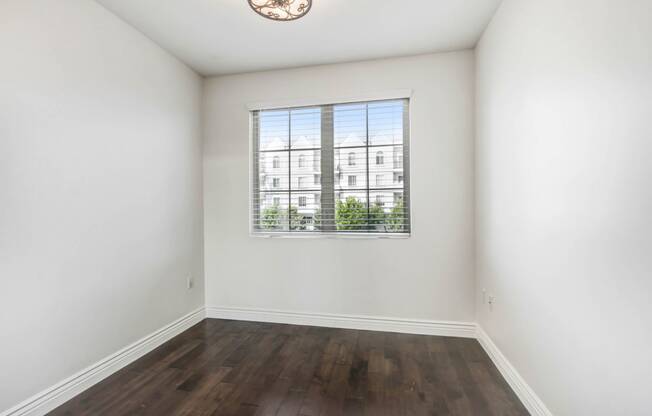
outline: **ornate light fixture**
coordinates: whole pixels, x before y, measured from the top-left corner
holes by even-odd
[[[283,21],[291,21],[302,17],[307,14],[310,9],[312,4],[312,0],[248,0],[249,3],[253,10],[262,16],[272,20]]]

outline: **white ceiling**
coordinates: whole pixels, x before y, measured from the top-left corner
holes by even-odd
[[[276,22],[263,18],[252,11],[245,0],[96,0],[128,22],[203,75],[225,74],[360,60],[471,48],[475,45],[501,0],[313,0],[312,10],[304,18],[291,22]]]

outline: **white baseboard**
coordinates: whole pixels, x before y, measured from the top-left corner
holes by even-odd
[[[377,331],[470,338],[475,338],[476,323],[406,319],[368,316],[308,313],[248,308],[224,307],[208,306],[206,310],[206,317],[211,318],[277,323],[326,327]]]
[[[88,367],[74,375],[39,393],[19,404],[1,413],[0,416],[41,416],[52,410],[144,355],[199,322],[205,318],[205,311],[203,306],[128,346]]]
[[[365,316],[307,313],[247,308],[223,307],[202,307],[188,314],[53,386],[35,395],[21,403],[1,413],[0,416],[42,416],[129,364],[206,318],[226,319],[352,329],[467,338],[477,338],[480,343],[500,372],[532,416],[554,416],[493,342],[483,329],[474,323],[407,319]]]
[[[521,376],[499,349],[484,330],[477,324],[477,339],[487,353],[502,375],[532,416],[554,416],[534,391]]]

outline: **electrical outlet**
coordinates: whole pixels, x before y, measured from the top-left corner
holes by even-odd
[[[495,302],[495,296],[491,295],[488,295],[487,300],[487,301],[489,305],[489,309],[492,310]]]
[[[194,281],[192,276],[188,276],[187,279],[187,288],[188,290],[192,289],[194,285]]]

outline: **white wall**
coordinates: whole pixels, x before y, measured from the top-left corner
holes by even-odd
[[[197,75],[94,2],[87,0],[3,0],[0,5],[0,339],[0,412],[170,322],[203,304],[201,145],[200,123],[201,81]],[[196,288],[186,291],[185,275],[195,276]]]
[[[645,0],[505,0],[481,41],[477,54],[477,216],[478,320],[501,349],[556,416],[650,415],[652,376],[652,296],[652,2]],[[481,303],[480,289],[485,288],[497,297],[493,311]]]
[[[204,94],[204,181],[206,298],[208,306],[226,306],[311,312],[462,321],[472,321],[474,317],[473,292],[473,139],[474,57],[471,51],[219,77],[206,80]],[[352,97],[395,89],[412,89],[411,118],[411,173],[413,220],[413,237],[403,240],[264,239],[249,237],[249,125],[247,103],[338,97]]]

